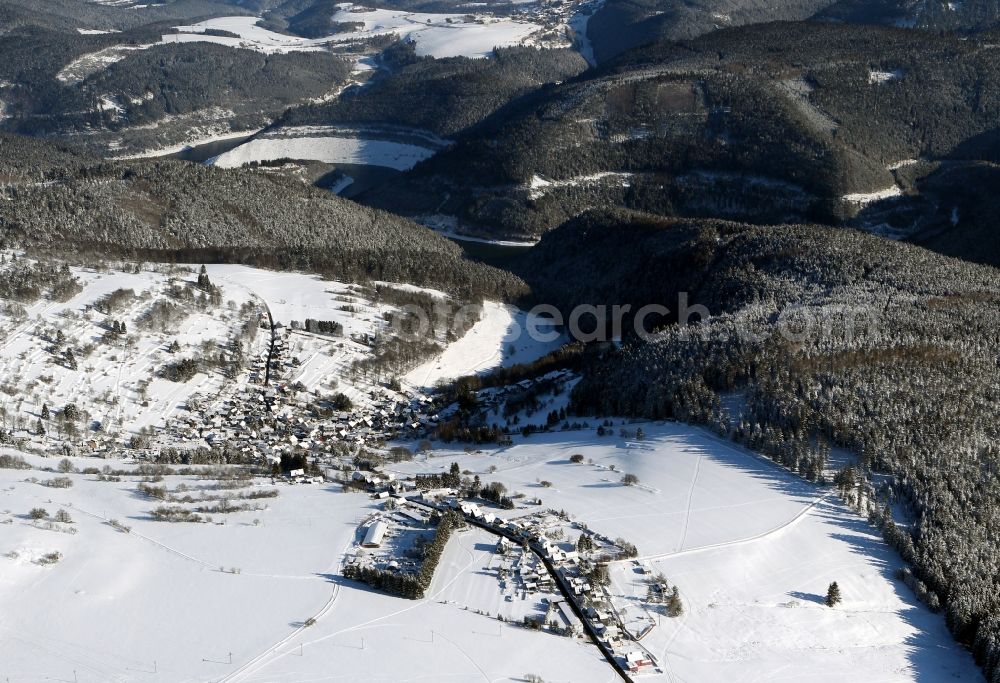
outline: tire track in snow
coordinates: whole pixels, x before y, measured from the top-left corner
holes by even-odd
[[[302,643],[303,647],[317,644],[347,633],[355,632],[433,602],[446,590],[461,578],[464,572],[476,563],[476,555],[466,547],[462,546],[462,550],[469,556],[469,560],[456,574],[453,578],[433,594],[420,600],[409,606],[404,608],[337,631],[308,642]],[[276,652],[277,648],[284,646],[290,642],[306,628],[300,627],[236,671],[217,681],[216,683],[231,683],[253,674],[276,659],[288,655],[288,652]],[[330,611],[325,607],[314,619],[318,620]],[[328,603],[331,608],[333,603]]]
[[[278,653],[277,650],[292,641],[308,627],[304,624],[293,631],[234,671],[219,679],[216,683],[227,683],[238,680],[247,675],[251,675],[271,662],[274,655],[283,656],[288,653]],[[335,583],[330,599],[324,605],[312,618],[316,623],[331,611],[342,590],[341,584]],[[328,568],[328,572],[340,571],[343,565],[343,560],[349,547],[353,542],[352,538],[340,554],[338,559],[333,560]],[[311,576],[307,578],[316,578]]]
[[[658,554],[643,556],[626,560],[617,560],[613,562],[627,562],[664,559],[689,555],[705,551],[736,546],[751,543],[779,533],[794,525],[811,512],[817,506],[836,492],[829,491],[813,501],[789,520],[774,528],[749,537],[702,546],[686,550],[681,550]]]
[[[687,538],[694,495],[700,470],[701,463],[704,456],[699,454],[697,457],[695,469],[690,486],[688,494],[684,523],[681,539],[678,545],[678,551],[683,550]]]
[[[274,654],[280,654],[276,651],[293,640],[306,629],[311,627],[303,624],[234,671],[219,679],[216,683],[226,683],[237,680],[242,676],[254,673],[261,667],[269,663],[269,657]],[[312,617],[312,621],[318,621],[332,609],[341,591],[341,585],[335,583],[331,596],[319,611]]]
[[[136,531],[130,529],[127,534],[146,541],[182,558],[211,569],[218,569],[219,565],[210,563],[192,556]],[[99,514],[89,511],[69,503],[64,502],[63,506],[82,513],[93,518],[98,519],[106,523],[110,524],[111,520]]]

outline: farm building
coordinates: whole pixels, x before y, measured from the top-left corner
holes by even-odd
[[[362,543],[362,547],[372,548],[376,548],[380,546],[385,534],[388,529],[388,525],[383,521],[379,520],[369,526]]]
[[[650,667],[654,665],[654,663],[648,655],[638,651],[631,651],[626,653],[624,657],[628,668],[631,673],[638,673],[644,667]]]

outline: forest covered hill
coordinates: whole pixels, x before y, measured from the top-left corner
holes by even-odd
[[[832,445],[857,455],[857,465],[839,485],[912,567],[900,575],[932,609],[941,609],[956,639],[970,647],[991,681],[1000,663],[1000,560],[996,552],[1000,522],[997,437],[1000,412],[1000,350],[996,336],[1000,282],[997,270],[941,256],[921,248],[853,231],[803,225],[751,226],[722,221],[669,219],[618,211],[590,213],[546,235],[522,267],[538,292],[566,308],[577,304],[658,303],[677,311],[677,293],[689,292],[691,304],[705,305],[711,315],[687,325],[668,325],[647,340],[633,336],[620,348],[592,361],[573,394],[573,406],[584,414],[641,416],[703,422],[809,478],[819,478]],[[894,524],[890,507],[905,511],[912,535]],[[538,264],[559,258],[555,270],[540,273]]]
[[[0,237],[6,245],[59,254],[88,252],[167,261],[208,261],[241,262],[330,274],[345,280],[385,279],[439,287],[468,298],[514,298],[523,292],[523,284],[511,274],[464,259],[460,248],[449,240],[400,217],[358,205],[285,176],[260,174],[247,170],[221,170],[177,161],[89,162],[85,156],[25,138],[6,136],[0,138],[4,157],[38,160],[38,171],[25,164],[0,164],[6,183],[0,185]]]
[[[343,60],[327,53],[307,53],[266,55],[256,51],[202,43],[181,43],[131,51],[120,60],[77,81],[68,83],[57,78],[55,73],[32,74],[26,79],[23,71],[14,71],[18,63],[9,61],[6,73],[18,87],[12,87],[4,99],[6,117],[5,127],[13,132],[36,135],[67,135],[103,128],[115,130],[152,123],[168,117],[183,115],[213,108],[231,109],[235,115],[254,114],[261,125],[304,98],[324,95],[346,79],[350,69]],[[57,62],[51,66],[61,69],[66,65]]]
[[[146,25],[228,15],[250,15],[252,3],[229,0],[169,0],[134,2],[127,0],[115,2],[98,2],[83,0],[0,0],[0,18],[5,19],[0,24],[0,34],[25,25],[37,26],[74,33],[78,28],[111,31],[126,31]]]
[[[604,63],[638,47],[664,40],[681,40],[692,39],[719,29],[775,21],[800,21],[809,19],[834,3],[834,0],[779,0],[775,2],[764,1],[706,0],[685,1],[677,0],[606,0],[588,21],[587,32],[598,63]]]
[[[604,63],[628,51],[657,41],[690,39],[722,29],[776,21],[798,21],[811,20],[850,24],[913,28],[936,32],[952,32],[966,36],[980,34],[993,30],[1000,24],[1000,7],[991,0],[972,0],[961,2],[939,2],[935,0],[781,0],[777,2],[720,0],[607,0],[596,12],[588,24],[588,34],[598,61]]]
[[[805,220],[839,223],[851,217],[877,193],[897,193],[896,169],[916,159],[991,160],[996,153],[1000,54],[983,43],[901,29],[821,23],[776,23],[719,31],[685,43],[663,42],[628,54],[599,69],[519,99],[458,139],[459,144],[363,199],[381,207],[412,215],[439,211],[456,216],[473,231],[496,235],[538,236],[588,207],[615,205],[666,215],[715,216],[762,223]]]
[[[302,51],[283,54],[203,42],[161,44],[163,36],[175,33],[177,26],[220,16],[248,15],[254,9],[250,4],[203,0],[180,0],[137,8],[122,4],[115,6],[74,0],[43,0],[39,3],[0,0],[0,129],[21,134],[72,139],[105,155],[132,153],[172,146],[193,136],[241,130],[265,127],[290,107],[312,98],[321,98],[341,87],[352,69],[346,60],[328,51]]]
[[[385,51],[380,57],[380,66],[387,72],[364,87],[346,91],[344,96],[334,101],[304,105],[290,110],[280,122],[288,125],[352,123],[376,123],[408,126],[431,131],[440,136],[451,136],[482,121],[506,104],[547,84],[560,82],[578,75],[587,68],[586,62],[577,52],[566,49],[539,50],[529,47],[496,49],[489,59],[417,57],[412,44],[398,43]]]

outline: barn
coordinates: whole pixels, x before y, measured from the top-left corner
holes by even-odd
[[[379,520],[369,526],[362,543],[362,547],[372,548],[376,548],[380,546],[385,534],[388,529],[388,525],[383,521]]]

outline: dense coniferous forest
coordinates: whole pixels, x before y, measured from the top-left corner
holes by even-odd
[[[735,2],[731,0],[699,0],[684,2],[677,0],[607,0],[596,12],[587,29],[599,62],[606,62],[628,51],[656,41],[689,39],[721,29],[775,21],[818,20],[852,24],[912,27],[936,32],[943,31],[974,35],[995,29],[1000,22],[1000,8],[990,0],[973,0],[959,3],[889,0],[781,0],[777,2]]]
[[[989,159],[997,153],[995,121],[1000,114],[1000,102],[991,93],[1000,90],[1000,55],[978,42],[883,27],[781,23],[720,31],[687,43],[658,43],[564,84],[523,97],[459,139],[459,144],[363,199],[398,212],[420,214],[439,206],[475,229],[491,234],[538,235],[591,206],[618,205],[666,215],[717,216],[762,223],[805,220],[840,223],[858,211],[844,196],[880,191],[894,186],[896,165],[910,159]]]
[[[694,38],[718,29],[779,20],[788,21],[809,19],[832,4],[834,0],[793,0],[738,2],[731,0],[699,0],[684,2],[677,0],[608,0],[597,9],[588,27],[588,36],[593,45],[596,59],[602,64],[632,49],[661,40],[681,40]]]
[[[444,59],[416,58],[412,44],[399,43],[383,53],[382,60],[389,73],[367,87],[348,93],[341,99],[322,104],[308,105],[290,111],[283,121],[289,125],[348,122],[385,123],[426,129],[443,136],[450,136],[483,120],[513,99],[549,83],[559,82],[580,74],[588,66],[578,52],[567,50],[537,50],[533,48],[496,49],[491,59],[472,59],[461,57]]]
[[[326,94],[346,79],[350,69],[343,60],[326,53],[306,53],[265,55],[255,51],[208,44],[177,44],[140,51],[113,65],[81,84],[80,91],[92,97],[100,93],[109,93],[123,101],[125,119],[134,124],[158,119],[165,115],[179,114],[214,106],[238,107],[251,103],[257,108],[275,113],[305,98]],[[135,99],[143,100],[140,105],[132,104]]]
[[[228,16],[250,14],[250,2],[234,2],[230,0],[169,0],[133,2],[101,3],[82,0],[1,0],[0,7],[0,33],[7,29],[14,29],[24,25],[40,26],[75,33],[77,28],[126,31],[151,24],[217,16]],[[142,5],[140,12],[136,10],[135,5]]]
[[[438,286],[467,298],[493,297],[512,298],[520,294],[524,284],[506,272],[464,260],[458,245],[406,220],[378,210],[364,208],[293,179],[241,170],[226,171],[179,162],[97,162],[86,166],[77,156],[29,139],[8,136],[0,139],[11,158],[19,158],[22,140],[27,153],[53,166],[42,181],[22,165],[12,164],[0,204],[0,235],[5,243],[41,250],[88,250],[106,254],[133,255],[153,260],[240,261],[309,270],[345,279],[380,279]],[[54,166],[65,154],[78,165],[69,178]]]
[[[997,554],[1000,453],[996,449],[1000,388],[996,331],[1000,283],[999,272],[851,230],[833,230],[817,226],[751,226],[719,221],[674,220],[619,212],[593,213],[546,235],[524,269],[558,252],[564,258],[553,272],[538,274],[531,284],[566,307],[580,303],[659,302],[677,311],[677,293],[686,291],[711,314],[688,325],[669,325],[647,342],[635,337],[590,365],[573,394],[573,408],[587,415],[626,414],[706,423],[810,478],[820,478],[830,443],[855,453],[862,481],[845,489],[845,496],[874,522],[913,567],[909,582],[931,607],[942,610],[955,637],[970,647],[992,681],[1000,661],[1000,559]],[[892,522],[889,504],[906,511],[910,532]],[[739,416],[722,409],[722,397],[743,407]]]
[[[22,24],[15,22],[0,33],[0,78],[10,84],[5,90],[15,86],[31,90],[57,87],[56,75],[68,64],[79,56],[118,44],[132,45],[130,34],[115,34],[81,35],[74,30],[53,30],[37,24]],[[5,101],[10,94],[5,92]]]
[[[70,178],[74,172],[87,166],[98,163],[97,159],[69,145],[9,134],[0,132],[0,185],[17,182],[34,181],[42,181],[56,177]]]
[[[8,64],[8,76],[21,87],[12,88],[5,98],[6,129],[25,134],[50,135],[98,127],[115,129],[158,121],[167,116],[175,116],[216,107],[243,112],[247,109],[274,117],[305,98],[323,95],[345,80],[350,70],[343,60],[327,53],[306,53],[266,55],[259,52],[204,43],[159,46],[135,51],[78,83],[63,83],[50,74],[40,81]],[[57,61],[58,69],[66,65]]]
[[[1000,266],[1000,235],[996,220],[1000,213],[1000,196],[994,189],[1000,187],[1000,168],[991,163],[971,163],[967,164],[944,164],[936,171],[918,183],[920,200],[914,208],[916,220],[923,229],[914,235],[912,240],[936,251],[976,262]]]

